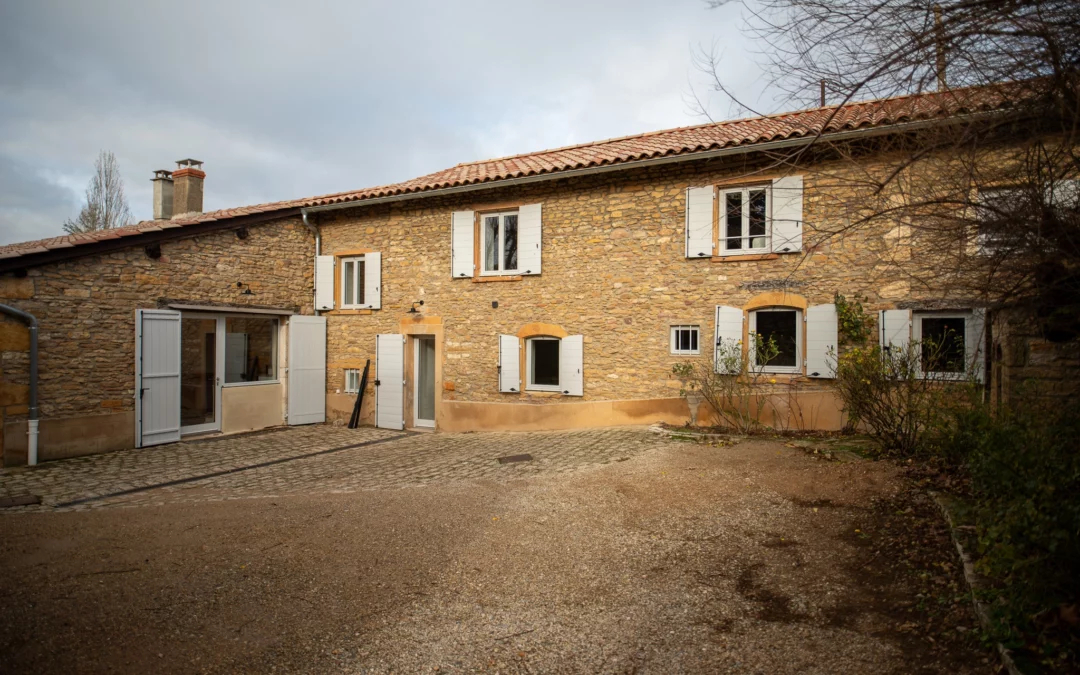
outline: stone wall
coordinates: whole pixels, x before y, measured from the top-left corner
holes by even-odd
[[[423,300],[422,314],[441,318],[445,327],[443,401],[546,404],[678,397],[680,386],[670,370],[682,357],[669,354],[669,325],[699,324],[705,352],[712,340],[714,309],[719,303],[741,307],[762,292],[785,287],[814,304],[832,302],[834,292],[868,295],[868,311],[892,307],[897,300],[914,297],[906,280],[880,261],[896,257],[896,248],[912,245],[891,226],[859,229],[849,236],[821,243],[807,255],[781,255],[762,260],[720,261],[684,258],[685,189],[689,186],[708,185],[747,174],[746,164],[711,160],[466,194],[455,197],[374,206],[322,215],[323,250],[325,254],[366,249],[382,252],[382,309],[366,313],[329,311],[328,388],[332,394],[344,387],[344,368],[362,368],[366,358],[374,359],[375,334],[399,332],[399,323],[413,302]],[[543,213],[543,274],[512,281],[483,282],[451,278],[451,212],[541,202]],[[513,334],[532,322],[545,322],[584,336],[584,397],[499,393],[497,383],[498,335]],[[814,225],[837,225],[829,207],[844,196],[818,190],[821,177],[842,169],[826,166],[805,170],[805,247],[815,243]],[[927,290],[925,296],[940,299],[940,292]]]
[[[999,404],[1006,404],[1023,396],[1052,397],[1071,397],[1080,393],[1080,341],[1057,343],[1046,340],[1025,312],[999,312],[992,324],[991,379],[991,400]]]
[[[40,327],[39,401],[43,437],[51,433],[48,428],[62,426],[92,435],[98,429],[109,429],[108,436],[87,445],[97,451],[132,446],[134,435],[135,309],[157,307],[164,302],[293,308],[311,315],[313,237],[297,217],[247,227],[248,237],[241,240],[234,231],[222,231],[162,243],[160,258],[150,258],[142,246],[30,268],[22,279],[9,275],[0,276],[0,301],[38,316]],[[26,382],[27,359],[21,351],[9,349],[9,323],[2,323],[3,387]],[[26,447],[18,429],[25,428],[25,410],[17,406],[5,408],[5,438]],[[104,416],[123,415],[132,421],[119,424]]]

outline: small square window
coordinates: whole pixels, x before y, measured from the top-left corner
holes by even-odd
[[[526,340],[527,389],[541,391],[560,391],[560,339],[552,337],[537,337]]]
[[[344,392],[350,394],[354,394],[359,392],[361,373],[359,369],[345,369],[345,385]]]
[[[699,341],[700,331],[698,326],[684,325],[684,326],[671,326],[671,353],[678,355],[695,355],[700,354]]]

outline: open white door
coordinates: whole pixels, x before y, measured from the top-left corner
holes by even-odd
[[[136,310],[136,447],[145,447],[180,440],[181,329],[181,315],[179,311],[167,310]]]
[[[326,388],[326,317],[294,315],[289,317],[288,340],[288,425],[296,425],[320,423],[325,422]]]
[[[404,336],[400,334],[378,334],[376,346],[376,427],[400,430],[404,428]]]

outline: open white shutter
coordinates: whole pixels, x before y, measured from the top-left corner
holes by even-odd
[[[822,304],[808,307],[806,314],[806,342],[807,346],[806,367],[807,376],[817,378],[835,378],[836,359],[838,354],[838,319],[835,304]]]
[[[714,354],[714,366],[718,372],[721,365],[716,359],[721,344],[729,345],[743,342],[743,328],[744,314],[742,309],[729,306],[716,306],[716,312]],[[739,369],[726,374],[735,374],[741,371],[741,364]],[[742,353],[741,346],[738,353]]]
[[[564,395],[583,396],[583,335],[572,335],[560,339],[559,372],[559,382]]]
[[[911,310],[885,310],[879,313],[879,327],[880,345],[883,351],[891,347],[906,349],[911,339]]]
[[[365,307],[372,309],[381,309],[381,253],[375,252],[364,254],[365,268],[365,286],[364,291]]]
[[[326,351],[327,321],[325,317],[294,315],[288,318],[288,368],[287,395],[288,409],[287,424],[292,425],[321,423],[325,421],[326,387]]]
[[[376,344],[376,427],[400,430],[404,428],[404,337],[400,334],[378,334]]]
[[[803,220],[803,180],[801,174],[775,179],[772,184],[772,251],[777,252],[800,252],[802,248]]]
[[[173,310],[140,310],[136,311],[136,447],[146,447],[180,440],[181,410],[181,313]]]
[[[685,254],[687,258],[711,257],[713,252],[713,210],[714,190],[712,186],[706,187],[687,188],[686,195],[686,249]]]
[[[335,305],[334,288],[335,260],[333,256],[320,255],[315,257],[315,310],[333,310]]]
[[[972,311],[972,316],[968,319],[965,329],[965,349],[970,361],[970,373],[977,382],[984,382],[985,344],[986,337],[985,328],[985,309],[977,308]]]
[[[514,335],[500,335],[499,344],[499,392],[516,393],[521,390],[520,373],[520,339]]]
[[[458,211],[452,214],[452,278],[472,277],[474,273],[474,211]]]
[[[541,204],[532,204],[519,207],[518,224],[518,272],[523,275],[537,275],[541,274],[542,240],[542,211]]]

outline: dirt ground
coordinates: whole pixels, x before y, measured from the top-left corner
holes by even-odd
[[[656,449],[629,459],[561,475],[451,483],[419,487],[59,513],[0,515],[0,670],[7,672],[201,672],[806,673],[994,673],[996,664],[978,644],[947,545],[925,504],[910,496],[904,479],[886,462],[824,462],[780,441],[752,440],[726,448],[658,440]]]

